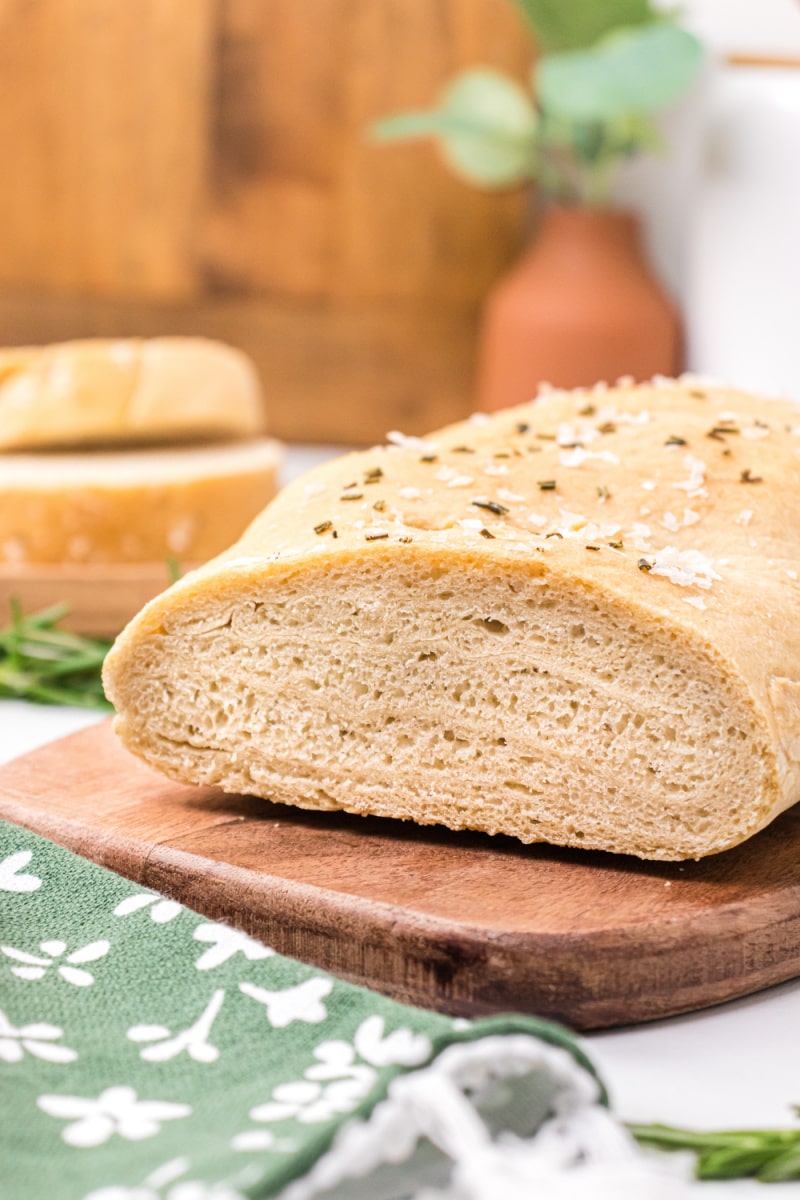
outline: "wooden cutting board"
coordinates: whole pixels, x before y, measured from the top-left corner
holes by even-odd
[[[800,975],[800,805],[744,846],[699,863],[655,864],[604,854],[522,845],[513,840],[337,814],[311,814],[248,797],[179,785],[162,778],[124,751],[105,722],[24,756],[0,769],[0,814],[211,917],[231,923],[288,954],[411,1003],[466,1016],[513,1010],[558,1018],[580,1029],[609,1027],[695,1010]]]
[[[8,621],[11,598],[16,598],[26,613],[37,611],[55,604],[65,604],[69,610],[62,622],[63,628],[95,637],[113,638],[148,601],[171,584],[169,565],[165,562],[150,564],[83,564],[65,565],[0,563],[0,625]],[[182,573],[192,568],[181,563]]]

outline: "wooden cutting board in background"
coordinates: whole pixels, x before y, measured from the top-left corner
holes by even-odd
[[[61,627],[79,633],[102,638],[114,638],[127,623],[146,603],[168,587],[172,581],[167,562],[148,564],[13,564],[0,562],[0,623],[7,622],[13,600],[19,601],[23,613],[33,613],[57,604],[65,604],[69,610],[60,622]]]
[[[467,414],[472,403],[472,370],[478,309],[488,287],[513,259],[525,238],[526,193],[487,194],[456,181],[427,146],[377,147],[368,140],[368,126],[382,114],[431,105],[449,77],[468,66],[497,66],[526,80],[535,48],[517,9],[506,0],[49,0],[0,0],[0,160],[5,166],[0,194],[0,345],[43,342],[86,336],[200,334],[229,341],[253,355],[262,374],[274,433],[283,439],[375,444],[392,427],[419,434]]]
[[[699,863],[655,864],[604,854],[524,846],[512,840],[338,814],[313,814],[207,788],[193,788],[166,781],[123,750],[107,722],[32,752],[0,769],[0,814],[217,920],[236,925],[280,951],[411,1003],[469,1016],[513,1010],[558,1018],[580,1029],[603,1028],[685,1012],[744,995],[800,974],[800,806],[740,848]]]

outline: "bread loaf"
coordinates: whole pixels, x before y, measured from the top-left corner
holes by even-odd
[[[698,383],[661,381],[654,385],[554,394],[523,407],[447,428],[422,441],[394,436],[392,445],[327,463],[279,494],[234,547],[148,605],[123,632],[106,663],[106,687],[118,713],[115,727],[128,748],[174,779],[251,793],[301,807],[370,814],[669,860],[708,855],[735,846],[800,798],[800,409]]]
[[[0,350],[0,450],[25,449],[177,440],[245,437],[259,433],[263,424],[260,390],[255,370],[246,355],[226,345],[198,338],[160,338],[149,340],[86,340],[42,347],[26,347]]]
[[[10,565],[163,563],[171,557],[189,565],[203,562],[229,545],[275,493],[280,454],[276,442],[264,439],[220,446],[76,453],[0,454],[0,561]]]

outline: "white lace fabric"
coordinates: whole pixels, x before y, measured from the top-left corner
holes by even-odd
[[[688,1182],[689,1164],[686,1159],[646,1154],[600,1101],[600,1085],[567,1051],[519,1033],[450,1046],[429,1066],[393,1080],[386,1097],[364,1121],[350,1121],[308,1174],[287,1187],[276,1200],[682,1200],[701,1186]]]

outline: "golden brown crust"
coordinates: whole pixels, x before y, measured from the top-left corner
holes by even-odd
[[[244,354],[229,346],[197,337],[113,340],[95,339],[38,347],[23,347],[0,350],[0,450],[11,450],[141,443],[175,440],[248,437],[259,433],[263,427],[261,393],[254,367]]]
[[[493,570],[513,583],[535,573],[560,586],[563,595],[593,593],[641,635],[663,635],[725,682],[725,703],[737,705],[761,769],[759,794],[736,799],[751,810],[747,830],[728,839],[717,829],[703,854],[743,839],[800,798],[800,738],[796,727],[800,660],[800,410],[787,402],[767,401],[696,380],[553,394],[514,410],[440,430],[423,440],[395,438],[398,445],[347,456],[318,469],[290,486],[261,514],[235,546],[147,607],[123,634],[107,663],[109,695],[120,705],[120,730],[135,750],[153,762],[160,756],[147,728],[132,717],[130,681],[123,687],[122,676],[157,629],[179,629],[197,613],[228,609],[240,597],[327,568],[338,573],[384,562],[387,568],[426,562],[433,570]],[[651,849],[652,857],[673,857],[667,832]],[[625,850],[624,828],[614,846]],[[193,777],[186,758],[183,778]],[[477,818],[470,827],[489,828]]]
[[[85,564],[162,563],[170,557],[185,563],[202,563],[228,545],[276,493],[280,452],[277,443],[265,439],[228,446],[63,454],[0,455],[0,561],[12,564]]]

